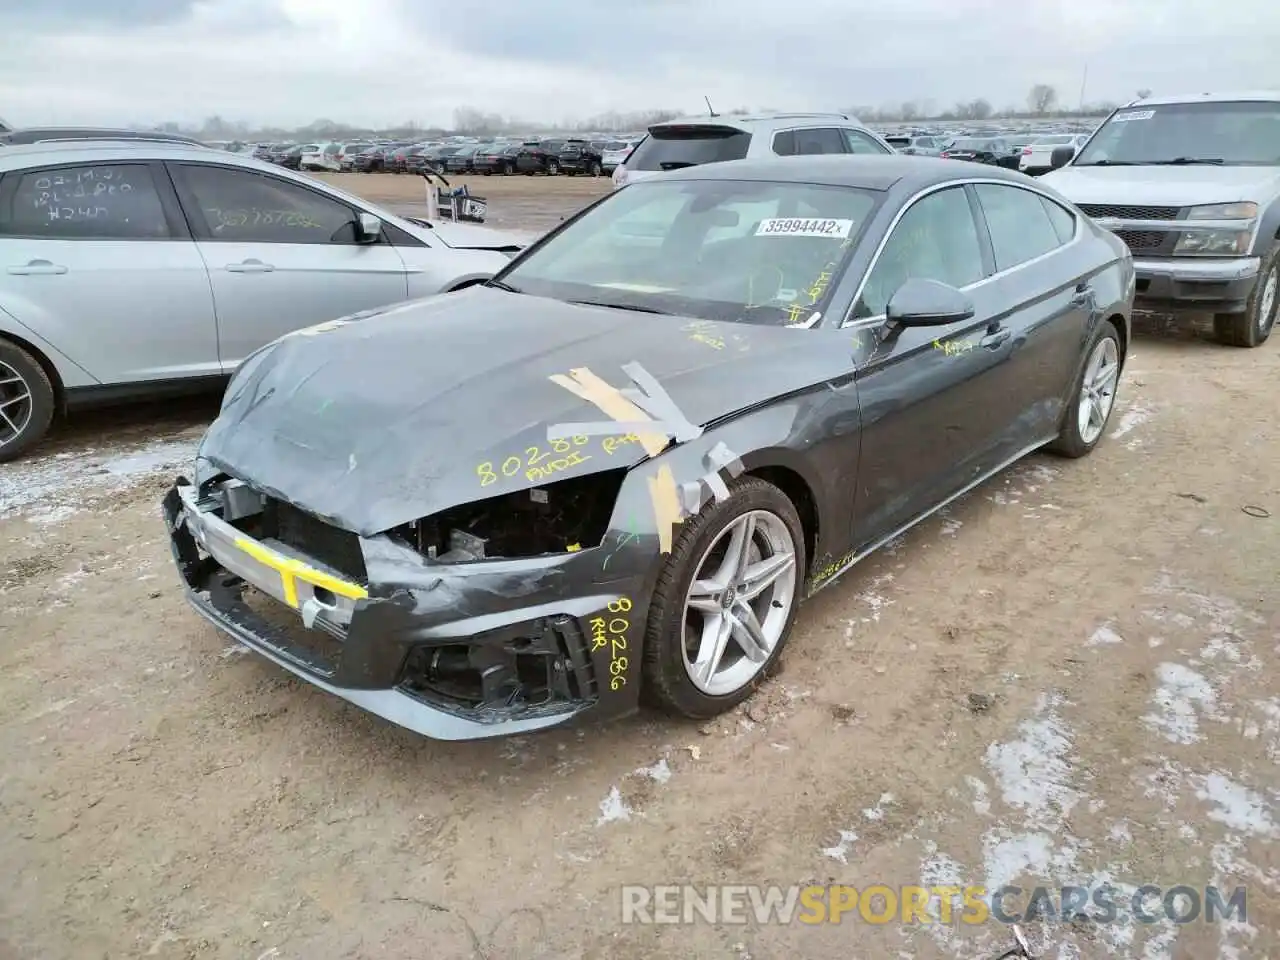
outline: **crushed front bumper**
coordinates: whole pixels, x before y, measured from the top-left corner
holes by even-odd
[[[364,583],[281,540],[251,536],[223,517],[227,502],[181,479],[164,497],[163,508],[172,550],[192,606],[218,628],[308,682],[389,721],[434,739],[459,740],[510,735],[560,725],[586,712],[601,719],[635,711],[638,698],[640,650],[649,586],[642,562],[615,561],[616,574],[602,582],[596,550],[519,560],[451,564],[428,562],[384,538],[358,540],[370,573]],[[600,623],[621,626],[618,611],[626,607],[622,644],[631,643],[631,670],[618,670],[618,636],[602,643]],[[467,677],[479,676],[478,696],[458,695],[440,675],[449,666]]]
[[[1139,306],[1178,310],[1229,313],[1244,311],[1258,276],[1261,259],[1254,257],[1216,260],[1192,258],[1134,258],[1134,266],[1137,279],[1136,296]]]

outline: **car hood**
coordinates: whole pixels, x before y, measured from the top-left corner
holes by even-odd
[[[443,220],[428,221],[420,218],[406,218],[409,231],[429,240],[434,238],[455,249],[474,249],[515,251],[530,245],[539,234],[522,231],[505,231],[477,225]]]
[[[1273,167],[1189,165],[1184,166],[1083,167],[1068,166],[1044,175],[1043,179],[1075,204],[1185,206],[1226,203],[1243,200],[1268,201],[1280,191],[1280,171]]]
[[[839,332],[702,321],[571,304],[488,288],[472,288],[359,315],[358,322],[325,324],[285,336],[247,359],[228,387],[222,409],[201,443],[200,456],[214,467],[346,529],[367,537],[460,504],[540,484],[525,478],[523,466],[499,482],[481,487],[482,464],[502,475],[503,463],[547,456],[549,425],[607,421],[600,409],[549,378],[584,367],[618,389],[633,386],[621,366],[635,362],[657,380],[687,421],[699,427],[755,405],[853,373],[852,346]],[[555,479],[629,467],[646,458],[639,443],[626,443],[607,453],[598,437],[588,445],[589,459],[556,474]]]

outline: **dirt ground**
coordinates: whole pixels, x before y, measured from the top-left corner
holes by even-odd
[[[1038,885],[1247,887],[1247,920],[1196,922],[1039,923],[1026,925],[1038,958],[1258,958],[1280,955],[1280,681],[1280,605],[1276,598],[1280,496],[1280,343],[1249,352],[1216,346],[1185,325],[1141,321],[1107,439],[1090,459],[1070,463],[1037,454],[866,561],[803,608],[781,672],[745,709],[704,727],[653,716],[511,740],[449,744],[423,740],[315,690],[221,636],[184,606],[157,505],[168,478],[187,465],[216,399],[82,417],[29,460],[0,467],[0,790],[5,882],[0,888],[0,958],[266,960],[479,960],[989,958],[1014,944],[1002,924],[871,923],[851,913],[839,924],[622,925],[622,884]],[[495,224],[541,230],[608,188],[607,181],[479,178]],[[355,175],[336,179],[384,203],[411,204],[422,183],[414,178]]]

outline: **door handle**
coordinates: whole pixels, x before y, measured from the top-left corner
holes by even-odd
[[[1077,286],[1070,302],[1072,306],[1083,306],[1091,302],[1093,295],[1093,290],[1090,284],[1086,283],[1082,283]]]
[[[46,260],[31,260],[25,265],[7,267],[7,273],[11,275],[58,275],[65,274],[69,271],[66,266],[55,264]]]
[[[256,259],[248,259],[239,263],[228,264],[225,269],[229,272],[244,273],[262,273],[271,272],[275,269],[274,265],[268,264]]]
[[[984,349],[993,350],[999,347],[1009,340],[1012,335],[1011,329],[1006,327],[990,332],[980,340],[980,344]]]

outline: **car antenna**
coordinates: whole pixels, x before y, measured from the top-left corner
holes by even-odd
[[[708,108],[709,116],[713,118],[718,117],[718,115],[714,110],[710,101],[709,96],[704,95],[704,99],[706,103]]]

